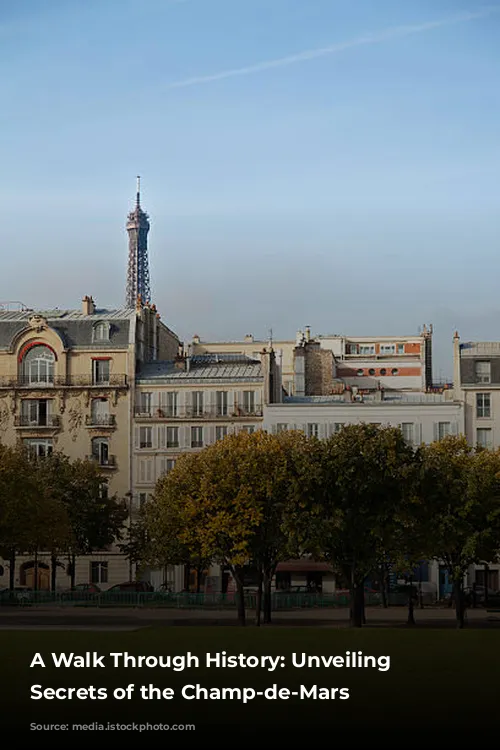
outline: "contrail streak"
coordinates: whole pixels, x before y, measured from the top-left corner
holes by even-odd
[[[167,84],[166,89],[182,88],[205,84],[229,78],[253,74],[280,67],[284,67],[309,60],[336,54],[354,48],[368,45],[379,44],[390,40],[426,32],[437,28],[449,26],[487,17],[500,11],[500,5],[482,8],[484,9],[476,12],[466,12],[438,20],[420,24],[400,26],[369,34],[358,38],[321,48],[306,51],[277,59],[265,61],[244,67],[222,71],[218,73],[190,78]]]

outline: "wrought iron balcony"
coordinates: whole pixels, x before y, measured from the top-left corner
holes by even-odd
[[[236,418],[245,418],[262,417],[263,413],[263,408],[261,404],[257,404],[252,407],[245,405],[238,404],[234,405],[228,405],[226,409],[215,406],[202,408],[202,409],[189,406],[180,407],[174,410],[153,408],[149,410],[139,406],[134,409],[135,416],[139,419],[156,420],[168,420],[187,419],[195,421],[198,420],[228,420]]]
[[[41,381],[36,381],[27,376],[21,375],[16,378],[5,376],[0,376],[0,388],[19,388],[35,390],[50,388],[68,387],[83,388],[123,388],[127,387],[127,376],[124,374],[113,374],[106,378],[96,378],[91,375],[49,376]]]
[[[48,415],[45,417],[39,417],[38,419],[34,419],[28,415],[22,415],[15,416],[14,424],[18,428],[43,429],[52,429],[60,427],[60,417],[56,415]]]
[[[105,457],[99,455],[91,454],[86,456],[86,460],[97,463],[100,467],[105,468],[116,468],[116,456],[112,455],[109,455]]]
[[[87,415],[85,419],[85,423],[87,427],[100,428],[114,428],[116,425],[116,420],[115,415],[111,414],[97,414],[95,415]]]

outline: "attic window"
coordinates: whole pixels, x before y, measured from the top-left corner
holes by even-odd
[[[96,323],[93,329],[93,341],[96,342],[104,341],[108,341],[110,337],[110,324],[104,321]]]

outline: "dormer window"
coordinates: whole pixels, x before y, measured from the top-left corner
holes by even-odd
[[[110,324],[104,321],[99,321],[101,322],[96,323],[93,329],[93,341],[95,342],[108,341],[110,337]]]

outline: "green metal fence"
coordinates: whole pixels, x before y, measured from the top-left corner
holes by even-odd
[[[50,592],[46,591],[32,592],[7,592],[0,593],[0,606],[36,607],[43,606],[66,607],[111,608],[121,607],[219,610],[224,609],[235,609],[237,604],[237,594],[178,593],[174,594],[163,592],[140,593],[132,592],[114,592],[90,593],[77,591],[73,592]],[[346,593],[338,594],[286,593],[274,592],[271,601],[273,611],[287,611],[309,609],[344,608],[349,606],[349,597]],[[377,606],[382,604],[380,594],[367,593],[365,597],[365,606]],[[389,605],[394,606],[405,606],[408,600],[405,596],[394,594],[389,596]],[[245,593],[246,609],[256,610],[256,593]]]

